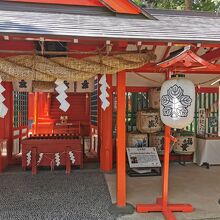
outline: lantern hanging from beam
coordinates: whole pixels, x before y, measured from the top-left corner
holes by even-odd
[[[184,128],[192,122],[194,117],[195,103],[195,87],[193,83],[191,81],[184,78],[184,75],[173,75],[171,79],[164,82],[161,88],[160,99],[160,114],[162,122],[169,127],[181,129]]]

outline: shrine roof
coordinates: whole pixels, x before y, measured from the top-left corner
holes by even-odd
[[[146,13],[153,15],[147,19],[143,15],[125,14],[116,13],[104,7],[89,7],[90,9],[85,7],[67,6],[51,7],[38,4],[37,5],[17,3],[9,4],[9,2],[0,2],[0,34],[24,34],[29,35],[60,36],[87,37],[113,39],[139,40],[152,41],[168,41],[201,42],[220,42],[220,18],[217,14],[209,13],[200,13],[150,9],[145,9]],[[19,7],[15,7],[15,4],[19,4]],[[70,7],[75,7],[74,10]]]
[[[95,7],[100,8],[104,8],[116,13],[120,14],[141,15],[142,15],[148,18],[152,18],[152,16],[133,2],[132,0],[117,0],[119,1],[111,0],[2,0],[2,2],[10,4],[11,3],[17,3],[16,7],[20,7],[22,3],[28,6],[32,5],[39,8],[40,7],[47,7],[50,11],[52,7],[53,8],[57,8],[57,9],[61,6],[67,6],[72,7],[73,12],[75,10],[74,7],[79,6],[83,8],[83,10],[86,10],[86,7],[90,8],[89,11],[90,9]]]

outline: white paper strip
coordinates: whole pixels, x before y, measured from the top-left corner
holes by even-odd
[[[68,87],[63,83],[61,84],[59,84],[55,89],[59,94],[64,92],[64,91],[68,89]]]
[[[65,112],[69,109],[70,105],[65,99],[61,104],[59,108],[63,111]]]
[[[2,93],[6,90],[5,89],[0,83],[0,93]]]
[[[56,166],[59,166],[60,164],[60,154],[59,153],[55,153],[55,160]]]
[[[107,88],[110,88],[107,82],[106,81],[106,76],[105,74],[103,75],[102,76],[99,82],[100,86],[101,84],[100,88],[100,91],[101,93],[99,97],[101,99],[102,103],[101,108],[102,106],[103,111],[104,110],[108,107],[110,106],[110,102],[106,99],[109,97],[108,91],[107,93]]]
[[[104,85],[106,85],[106,87],[110,88],[106,80],[106,74],[105,74],[103,75],[102,76],[100,80],[99,79],[99,84]]]
[[[60,102],[59,110],[60,109],[65,112],[69,109],[70,105],[66,100],[67,96],[66,92],[68,88],[67,84],[66,84],[67,82],[63,80],[59,79],[58,78],[55,82],[55,84],[58,86],[54,89],[58,92],[59,95],[55,98]]]
[[[40,163],[43,158],[43,153],[39,153],[39,158],[37,164],[41,164]]]
[[[0,118],[4,118],[6,115],[8,111],[8,110],[7,106],[3,103],[5,101],[5,97],[1,94],[5,91],[5,89],[2,85],[1,83],[2,81],[1,76],[0,79]]]
[[[103,102],[101,106],[104,111],[108,106],[109,108],[110,104],[108,100],[107,100]]]
[[[30,151],[26,154],[27,162],[27,166],[29,166],[31,162],[31,151]]]
[[[4,102],[5,101],[5,97],[1,94],[0,95],[0,102]]]
[[[0,103],[0,117],[3,118],[5,117],[8,111],[8,108],[2,103]]]
[[[64,83],[64,80],[60,79],[57,79],[55,82],[56,85],[59,85]]]
[[[109,93],[108,95],[107,91],[103,91],[103,94],[102,92],[100,96],[99,96],[101,100],[105,98],[108,98],[109,97]]]
[[[62,92],[63,93],[61,93],[55,98],[61,103],[68,97],[67,94]]]
[[[69,151],[70,161],[71,159],[72,164],[76,163],[75,162],[75,157],[72,151]]]

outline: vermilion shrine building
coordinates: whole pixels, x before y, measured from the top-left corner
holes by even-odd
[[[0,135],[1,139],[7,140],[7,147],[2,146],[0,161],[0,170],[4,171],[7,166],[20,162],[22,140],[28,137],[29,132],[33,135],[59,133],[68,133],[71,129],[84,138],[84,144],[90,140],[90,155],[84,155],[84,161],[99,161],[101,171],[112,171],[114,160],[117,165],[117,206],[124,207],[126,203],[126,132],[135,130],[135,124],[134,119],[137,111],[147,107],[145,94],[152,88],[157,88],[174,73],[182,73],[196,85],[196,109],[194,122],[185,129],[197,133],[198,109],[203,108],[213,116],[218,117],[219,126],[219,91],[218,84],[210,85],[214,82],[219,80],[220,37],[219,31],[220,19],[218,15],[214,13],[180,11],[176,12],[167,10],[143,9],[138,7],[128,0],[115,1],[111,0],[73,0],[69,1],[53,0],[9,0],[0,2],[0,74],[3,79],[2,85],[6,89],[3,94],[8,111],[5,117],[0,119]],[[107,74],[106,77],[109,106],[103,111],[102,102],[99,98],[101,85],[99,81],[104,73],[93,74],[94,86],[92,90],[87,87],[89,82],[84,79],[72,83],[73,88],[66,99],[70,105],[69,109],[65,112],[59,109],[59,105],[54,88],[37,84],[40,80],[34,80],[29,89],[29,79],[19,77],[16,73],[16,67],[22,67],[26,71],[36,71],[39,75],[38,63],[31,66],[12,57],[20,55],[41,56],[51,59],[55,57],[69,57],[81,60],[91,56],[112,56],[120,54],[137,54],[146,52],[150,54],[143,64],[134,68],[134,59],[123,64],[126,68],[119,68],[118,72]],[[68,116],[69,126],[57,128],[56,123],[60,124],[60,116]],[[219,129],[206,126],[206,133],[219,136]],[[81,69],[75,69],[60,63],[55,63],[61,67],[80,73]],[[108,66],[105,63],[91,60],[97,64]],[[92,74],[85,69],[82,74]],[[191,156],[186,156],[185,160],[192,160]],[[9,62],[11,66],[7,68],[5,62]],[[175,155],[170,159],[176,159]],[[83,163],[82,157],[79,163]],[[83,90],[84,85],[87,90]],[[37,169],[33,169],[34,174]],[[58,79],[57,75],[53,78]]]

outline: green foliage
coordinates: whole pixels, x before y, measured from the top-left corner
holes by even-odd
[[[184,9],[184,0],[158,0],[160,1],[155,1],[155,6],[158,8],[173,9],[181,10]]]
[[[155,8],[174,9],[180,10],[184,10],[184,8],[185,0],[145,0],[147,6],[150,6]],[[192,0],[192,8],[193,10],[204,11],[220,11],[220,0]],[[144,5],[144,0],[134,0],[134,1],[137,5],[142,6]]]
[[[140,6],[144,6],[144,1],[142,0],[133,0],[136,4]]]
[[[220,7],[220,3],[219,0],[198,0],[193,4],[193,8],[194,10],[205,11],[218,11]]]

